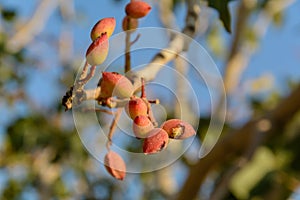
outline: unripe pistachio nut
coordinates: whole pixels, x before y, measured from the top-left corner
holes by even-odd
[[[116,72],[103,72],[102,74],[102,78],[100,82],[101,92],[100,97],[102,98],[106,98],[110,97],[115,96],[119,98],[130,98],[128,97],[132,96],[133,90],[133,86],[129,79],[122,75]]]
[[[161,125],[161,128],[165,130],[168,134],[170,138],[175,139],[185,139],[193,136],[197,133],[196,132],[192,126],[188,123],[179,119],[171,119],[169,120],[168,120]]]
[[[153,128],[148,134],[147,139],[146,137],[143,143],[143,150],[144,154],[152,154],[157,153],[166,148],[168,143],[168,139],[169,139],[168,135],[166,131],[160,128]]]
[[[138,138],[145,138],[149,132],[153,129],[154,129],[154,127],[152,123],[148,117],[143,115],[135,117],[135,118],[133,122],[133,129],[134,135]]]
[[[136,97],[135,96],[131,98],[131,99],[125,107],[125,110],[128,116],[133,120],[138,116],[147,116],[148,114],[148,106],[146,102],[142,98]]]
[[[115,18],[111,17],[107,18],[104,18],[98,21],[93,27],[91,31],[90,36],[93,41],[95,40],[103,34],[106,33],[108,38],[111,36],[114,30],[116,25],[116,21]]]
[[[127,4],[125,8],[125,13],[126,11],[127,16],[134,18],[141,18],[145,16],[150,12],[151,8],[151,6],[147,3],[143,1],[131,1],[131,2]]]
[[[104,162],[105,167],[109,174],[115,178],[119,180],[123,180],[125,178],[126,174],[126,165],[124,161],[119,154],[116,153],[112,151],[110,151],[105,155]]]
[[[91,65],[92,66],[96,66],[102,64],[105,60],[108,54],[109,46],[108,38],[106,33],[104,33],[104,34],[100,36],[94,41],[92,43],[87,50],[86,55],[86,57],[87,63]]]

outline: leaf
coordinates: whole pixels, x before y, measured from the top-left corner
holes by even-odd
[[[11,9],[5,9],[1,10],[1,16],[2,16],[4,20],[8,21],[12,21],[16,19],[16,15],[17,15],[15,10]]]
[[[228,8],[228,4],[230,0],[207,0],[208,2],[208,6],[209,6],[217,10],[219,14],[219,17],[223,24],[227,32],[231,33],[231,16]]]

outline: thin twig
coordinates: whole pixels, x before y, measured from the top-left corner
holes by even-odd
[[[175,30],[179,30],[179,28],[176,22],[176,18],[173,12],[174,1],[172,0],[160,0],[159,3],[159,9],[160,19],[164,27],[170,29]]]
[[[88,67],[89,65],[86,60],[83,68],[83,69],[79,78],[79,81],[85,79],[87,75],[88,71]]]
[[[95,108],[94,111],[99,112],[105,113],[110,115],[114,115],[115,113],[111,111],[105,109]]]
[[[76,14],[75,15],[74,1],[72,0],[59,0],[59,10],[63,20],[64,21],[62,30],[61,31],[59,38],[59,55],[61,62],[61,63],[66,64],[71,63],[73,55],[73,50],[74,40],[73,36],[72,27],[71,26]]]
[[[84,108],[83,107],[82,112],[98,112],[105,113],[110,115],[114,115],[114,112],[110,111],[106,109],[94,108]]]
[[[252,55],[258,47],[253,46],[252,42],[243,38],[245,26],[251,10],[256,4],[248,0],[243,0],[240,7],[237,19],[238,19],[235,34],[232,45],[227,64],[225,67],[224,81],[225,89],[227,93],[232,94],[236,89],[240,81],[241,76],[243,72],[247,66]],[[264,37],[268,28],[272,21],[273,16],[277,13],[286,8],[295,2],[295,0],[284,0],[277,2],[269,1],[265,9],[260,12],[256,21],[253,26],[253,32],[256,36],[258,40]]]
[[[131,31],[127,31],[126,33],[125,44],[125,65],[124,69],[125,73],[129,72],[131,69],[131,61],[130,63],[131,58],[130,51],[131,43],[130,39],[131,33]],[[118,120],[119,120],[121,113],[124,107],[124,106],[122,107],[117,109],[116,114],[111,124],[108,136],[108,140],[106,145],[108,152],[110,149],[111,144],[112,146],[112,138],[116,128]],[[112,106],[117,106],[119,102],[117,99],[114,103],[112,97],[110,100],[111,103],[109,104]],[[127,30],[129,30],[131,25],[130,24],[130,20],[128,20],[127,26]],[[122,105],[124,101],[121,100],[122,102],[121,101]],[[128,100],[124,100],[127,101],[128,103]]]
[[[109,152],[110,149],[111,144],[112,146],[112,138],[114,133],[117,126],[117,124],[121,115],[123,108],[118,108],[111,124],[108,136],[108,140],[106,144],[106,147]]]
[[[190,41],[186,38],[179,34],[177,34],[170,42],[168,47],[162,50],[156,54],[149,64],[142,69],[132,74],[132,78],[134,82],[134,88],[139,88],[141,84],[141,77],[143,77],[146,82],[154,79],[159,71],[163,68],[164,65],[174,59],[183,51],[187,50]],[[198,18],[200,11],[199,2],[196,0],[187,0],[188,7],[185,27],[183,28],[182,33],[190,37],[194,37],[197,27]]]
[[[130,46],[131,46],[136,43],[139,39],[141,35],[142,34],[138,34],[134,40],[130,42]]]
[[[141,98],[147,99],[146,98],[146,94],[145,87],[145,83],[144,78],[141,78],[141,85],[142,83],[141,88]]]
[[[85,78],[79,80],[78,83],[82,84],[80,85],[85,85],[94,75],[95,74],[96,66],[91,66],[90,69],[89,75],[88,73],[85,77]]]
[[[148,109],[147,114],[148,112],[148,117],[152,123],[155,128],[156,126],[157,128],[158,124],[154,116],[153,112],[151,108],[151,106],[152,105],[148,104]]]
[[[87,82],[94,74],[95,70],[95,66],[91,67],[90,73],[88,74],[87,74],[89,63],[85,62],[79,78],[70,88],[63,97],[62,100],[62,105],[65,106],[65,111],[72,109],[73,105],[78,105],[83,101],[91,99],[97,99],[100,94],[101,90],[100,87],[98,87],[91,91],[86,91],[85,92],[84,87]]]
[[[176,85],[176,94],[179,98],[180,96],[180,101],[174,101],[174,114],[175,118],[179,118],[184,119],[188,121],[192,121],[193,119],[193,115],[189,114],[193,112],[192,108],[189,103],[189,99],[190,95],[189,94],[189,90],[187,90],[187,84],[185,80],[179,76],[178,76],[175,81]],[[188,72],[188,63],[181,57],[177,57],[174,61],[174,66],[177,72],[181,74],[181,76],[186,77],[186,76]]]
[[[130,40],[131,36],[131,31],[126,31],[125,46],[125,66],[124,68],[125,74],[131,70],[131,56],[130,52],[131,42]],[[130,30],[131,24],[131,20],[128,20],[127,23],[127,30]]]
[[[160,102],[159,101],[158,99],[154,100],[150,100],[150,102],[147,98],[145,87],[145,83],[144,78],[141,78],[141,98],[145,103],[147,106],[147,112],[149,120],[151,121],[155,128],[156,126],[157,128],[158,124],[154,116],[151,106],[151,102],[156,104]]]
[[[27,23],[23,25],[21,29],[16,31],[15,33],[7,42],[6,48],[10,51],[12,52],[16,52],[18,51],[30,43],[43,29],[46,24],[47,21],[52,12],[54,11],[57,6],[57,0],[42,0],[44,1],[40,1],[40,2],[31,18]]]

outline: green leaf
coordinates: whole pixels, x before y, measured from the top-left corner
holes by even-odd
[[[11,9],[2,9],[1,12],[1,16],[2,16],[4,20],[8,21],[12,21],[15,20],[16,16],[16,14],[15,10]]]
[[[217,10],[219,14],[219,17],[223,24],[227,32],[231,33],[231,16],[228,8],[228,4],[230,0],[207,0],[208,2],[208,6],[209,6]]]

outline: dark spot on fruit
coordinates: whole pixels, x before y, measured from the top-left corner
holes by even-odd
[[[160,147],[159,151],[160,151],[166,146],[166,142],[164,141]]]

